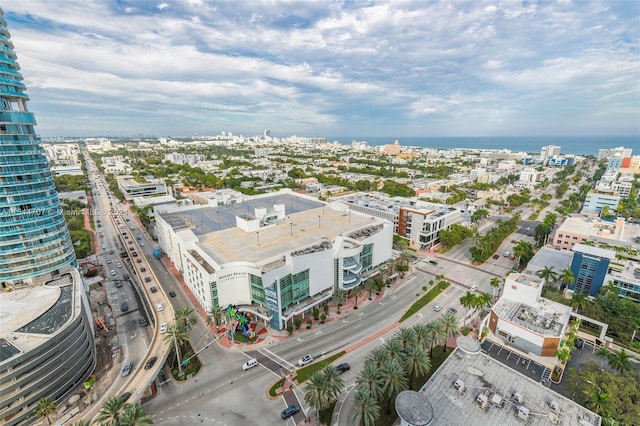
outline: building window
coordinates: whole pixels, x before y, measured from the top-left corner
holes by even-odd
[[[367,270],[371,268],[372,266],[372,254],[373,244],[365,244],[361,253],[360,254],[360,264],[362,265],[363,269],[363,270]]]
[[[261,305],[265,305],[265,297],[264,290],[261,277],[250,274],[251,290],[252,302],[257,303]]]

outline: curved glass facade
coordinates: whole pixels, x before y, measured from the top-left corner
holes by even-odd
[[[35,117],[27,108],[28,98],[7,28],[3,13],[0,8],[0,282],[4,287],[18,285],[35,276],[54,273],[64,266],[75,264],[75,256],[70,236],[63,217],[52,176],[38,136],[34,131]]]

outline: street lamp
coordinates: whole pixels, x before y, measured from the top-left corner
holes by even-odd
[[[596,387],[597,388],[598,388],[600,394],[602,394],[603,393],[601,388],[596,384],[593,382],[589,380],[586,380],[586,382]]]

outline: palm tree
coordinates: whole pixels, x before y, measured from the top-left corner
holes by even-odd
[[[546,283],[557,280],[558,274],[552,267],[545,266],[544,269],[540,270],[537,272],[538,276],[545,280]]]
[[[608,281],[605,285],[600,288],[600,294],[606,297],[610,294],[615,294],[617,297],[619,291],[618,287],[615,286],[612,281]]]
[[[486,293],[481,293],[477,295],[477,299],[476,301],[478,309],[483,309],[488,307],[491,306],[493,300],[491,296]]]
[[[403,368],[400,362],[396,359],[387,359],[382,367],[381,376],[384,384],[383,387],[383,393],[387,394],[388,398],[387,414],[391,414],[391,401],[402,391],[407,389],[407,379]]]
[[[423,350],[425,350],[429,347],[430,343],[429,331],[425,324],[416,324],[412,327],[415,337],[416,343],[420,345]]]
[[[360,297],[362,293],[362,289],[361,286],[358,285],[351,290],[351,294],[354,298],[355,300],[355,304],[354,309],[358,309],[357,303],[358,301],[359,296]]]
[[[345,302],[347,298],[346,291],[338,286],[334,292],[332,296],[332,298],[336,303],[338,306],[338,310],[339,312],[340,308]]]
[[[168,328],[166,333],[163,338],[164,342],[174,346],[179,372],[179,376],[183,376],[183,369],[181,351],[182,346],[189,340],[189,336],[187,332],[180,327],[178,323],[172,323]]]
[[[54,399],[49,397],[43,397],[38,401],[38,405],[34,411],[37,416],[41,418],[44,417],[46,418],[48,423],[51,424],[50,415],[56,411],[56,403]]]
[[[370,426],[375,426],[380,413],[376,398],[372,396],[368,390],[364,389],[358,389],[355,394],[353,402],[355,411],[352,418],[355,425]]]
[[[406,354],[410,346],[416,344],[416,336],[414,332],[411,328],[401,327],[394,337],[394,340],[398,340],[402,348],[402,351]]]
[[[139,404],[125,404],[119,419],[118,426],[147,426],[153,423],[151,416],[145,413]]]
[[[388,357],[386,348],[383,346],[379,346],[370,351],[367,356],[365,362],[372,365],[377,369],[381,369],[382,365],[387,358]]]
[[[79,419],[71,424],[71,426],[91,426],[91,420],[87,419]]]
[[[366,391],[376,400],[382,396],[383,392],[383,383],[379,368],[372,364],[366,363],[356,379],[356,386],[359,391]]]
[[[495,299],[495,292],[497,288],[499,288],[502,283],[502,281],[501,279],[497,277],[493,277],[490,281],[490,284],[493,290],[491,291],[493,292],[492,295],[493,299]]]
[[[460,302],[462,306],[468,309],[475,307],[477,296],[469,291],[467,291],[465,295],[461,297],[460,298]],[[465,326],[466,324],[466,315],[465,317]]]
[[[576,311],[576,313],[579,313],[580,309],[582,309],[586,307],[589,303],[589,302],[585,295],[580,293],[574,293],[572,298],[571,305]]]
[[[568,363],[571,358],[571,353],[569,349],[567,348],[561,348],[557,350],[555,354],[558,359],[564,364]]]
[[[220,306],[216,305],[212,305],[208,313],[206,320],[207,325],[209,326],[213,323],[216,328],[216,332],[219,331],[219,327],[222,321],[224,314],[224,310]]]
[[[104,402],[96,418],[96,423],[102,426],[118,426],[120,417],[124,409],[125,402],[118,396],[113,395]]]
[[[513,249],[513,253],[518,258],[516,263],[519,267],[521,263],[522,257],[527,257],[533,254],[533,245],[527,241],[523,240],[519,240],[516,244]]]
[[[404,348],[400,340],[395,337],[387,341],[387,342],[384,346],[386,351],[386,355],[388,359],[395,359],[401,362],[404,354]]]
[[[327,398],[326,385],[321,371],[316,371],[307,382],[304,389],[304,399],[307,404],[318,412],[322,409],[327,406]]]
[[[605,417],[611,412],[611,394],[605,392],[601,392],[600,389],[594,389],[594,391],[590,393],[583,405],[595,413]]]
[[[446,339],[446,333],[442,321],[438,320],[437,321],[433,321],[427,324],[428,334],[430,338],[430,356],[433,360],[433,348],[438,345],[443,343]]]
[[[431,361],[425,352],[418,344],[414,343],[408,349],[405,357],[404,364],[409,375],[409,387],[411,390],[413,378],[418,375],[425,375],[431,368]]]
[[[336,401],[338,396],[342,391],[344,387],[344,382],[342,377],[339,371],[332,365],[326,365],[321,371],[323,375],[323,379],[325,383],[327,389],[328,397],[328,402],[332,403]]]
[[[405,250],[403,250],[400,255],[401,263],[407,267],[412,260],[413,258],[413,256],[409,251]]]
[[[485,219],[489,216],[489,212],[485,209],[478,209],[473,212],[471,216],[471,222],[475,224],[476,224],[481,220]]]
[[[596,352],[596,355],[604,360],[608,360],[612,352],[608,349],[604,347],[600,347]],[[602,367],[603,363],[603,361],[601,361],[600,367]]]
[[[369,300],[372,300],[372,293],[375,289],[376,291],[376,283],[373,278],[370,278],[366,280],[365,284],[365,288],[368,292],[369,290]]]
[[[574,283],[575,279],[573,274],[570,268],[566,268],[560,271],[560,273],[559,278],[562,284],[562,289],[563,289],[568,285],[570,285]]]
[[[628,372],[632,369],[629,356],[623,347],[619,352],[611,351],[608,357],[609,364],[613,369],[622,374]]]
[[[179,325],[185,332],[189,332],[192,328],[197,322],[197,318],[194,314],[195,311],[194,308],[188,307],[184,307],[175,312],[175,323]]]
[[[454,338],[458,335],[459,327],[459,321],[454,313],[450,312],[446,312],[442,317],[441,322],[442,320],[442,325],[446,335],[446,340],[450,337]],[[445,339],[445,343],[443,346],[443,352],[446,352],[447,348],[446,341]]]

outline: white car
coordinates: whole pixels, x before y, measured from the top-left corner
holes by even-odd
[[[443,309],[443,306],[440,304],[436,304],[433,309],[437,312]]]
[[[119,268],[123,267],[121,266],[123,265],[119,262],[115,264],[117,265],[116,266]]]
[[[117,274],[115,270],[111,270],[110,273],[111,276],[115,276]]]
[[[477,285],[472,285],[470,288],[470,290],[474,292],[477,291],[478,287]]]
[[[167,323],[162,323],[160,327],[160,333],[165,333],[167,331],[168,325]]]
[[[297,364],[301,367],[310,363],[313,361],[313,358],[311,354],[306,355],[298,360]]]
[[[107,259],[106,263],[108,264],[112,263],[112,260],[111,259]]]
[[[158,309],[156,310],[160,312],[164,310],[164,306],[160,303],[158,303],[156,307]]]

